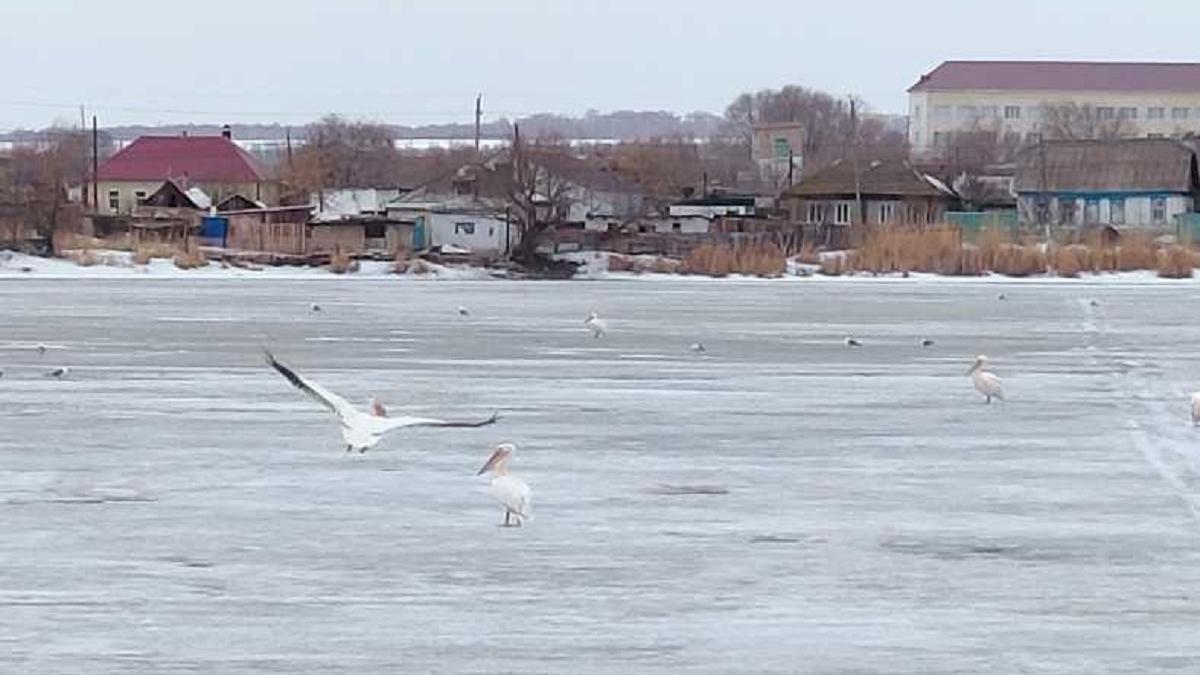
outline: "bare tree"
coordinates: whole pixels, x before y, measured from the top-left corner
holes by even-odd
[[[1044,104],[1041,108],[1042,132],[1044,137],[1049,140],[1110,140],[1137,135],[1137,126],[1131,116],[1126,115],[1122,109],[1109,107],[1095,107],[1088,104],[1064,103],[1062,104]]]
[[[329,116],[309,128],[306,143],[293,154],[292,162],[284,169],[284,182],[294,190],[310,192],[331,188],[372,187],[393,187],[396,183],[400,155],[394,144],[393,130],[385,124],[359,121],[349,121],[337,116]]]
[[[507,200],[512,213],[516,218],[520,239],[512,257],[523,264],[537,263],[537,249],[546,231],[563,219],[569,206],[568,196],[572,186],[553,166],[567,154],[567,146],[560,141],[548,140],[526,143],[521,137],[519,128],[515,127],[511,149]]]
[[[0,201],[17,224],[8,235],[13,244],[23,238],[23,230],[30,229],[45,237],[51,254],[55,253],[59,232],[78,226],[78,209],[69,209],[67,191],[68,185],[83,185],[88,173],[85,149],[88,139],[82,130],[56,129],[49,130],[38,147],[22,147],[13,152],[7,169],[0,175]]]

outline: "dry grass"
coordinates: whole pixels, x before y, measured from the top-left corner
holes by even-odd
[[[1050,256],[1051,266],[1056,276],[1064,278],[1078,278],[1082,271],[1091,271],[1091,249],[1085,246],[1072,245],[1055,248]]]
[[[359,263],[349,255],[342,252],[338,249],[331,255],[328,267],[329,271],[336,274],[343,274],[355,272],[359,270]]]
[[[1179,279],[1192,278],[1197,260],[1194,252],[1183,246],[1175,245],[1158,252],[1157,269],[1158,276],[1162,278]]]
[[[723,277],[733,273],[763,277],[780,277],[786,272],[786,257],[782,249],[774,243],[754,243],[734,246],[706,244],[694,249],[678,266],[678,273]]]
[[[151,260],[156,258],[167,259],[173,259],[186,250],[176,243],[166,242],[141,242],[133,249],[133,260],[135,264],[142,265],[148,264]]]
[[[76,264],[83,267],[90,267],[100,263],[99,258],[94,250],[86,249],[74,250],[68,252],[67,257]]]
[[[607,269],[611,272],[632,272],[634,269],[634,259],[629,256],[610,254],[607,260]]]
[[[184,270],[200,268],[208,265],[208,260],[202,252],[193,247],[188,247],[192,250],[184,250],[177,253],[173,258],[173,262],[176,267]]]

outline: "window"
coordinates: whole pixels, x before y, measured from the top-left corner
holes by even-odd
[[[1036,204],[1036,217],[1039,225],[1047,225],[1050,221],[1050,203],[1048,199],[1044,197],[1039,197]]]
[[[383,223],[366,223],[364,227],[364,234],[367,239],[377,239],[386,238],[386,225]]]
[[[812,223],[823,223],[825,210],[823,205],[819,203],[810,203],[807,206],[807,222]]]
[[[135,191],[135,204],[141,204],[145,201],[146,197],[146,191]]]
[[[110,190],[108,193],[108,204],[110,209],[115,211],[120,209],[119,190]]]
[[[978,116],[979,110],[975,105],[959,105],[957,111],[957,116],[961,119],[972,119]]]
[[[1171,118],[1174,120],[1185,120],[1189,118],[1190,109],[1186,107],[1174,107],[1171,111]]]
[[[462,234],[469,235],[475,235],[475,222],[455,222],[455,234],[458,235]]]
[[[773,141],[774,153],[775,157],[780,159],[788,157],[791,151],[789,141],[785,138],[775,138]]]
[[[1110,223],[1116,225],[1120,225],[1125,223],[1125,200],[1122,198],[1113,198],[1110,203]]]
[[[672,231],[677,233],[682,232],[682,226],[681,222],[673,222],[671,226]]]
[[[879,224],[886,224],[893,221],[895,214],[895,205],[892,203],[881,203],[879,206]]]
[[[1021,115],[1021,106],[1005,106],[1004,111],[1004,118],[1011,120],[1020,119]]]
[[[935,147],[939,147],[945,144],[945,140],[946,134],[943,132],[934,132],[933,144]]]
[[[952,106],[946,105],[938,105],[933,108],[934,114],[934,118],[940,120],[945,120],[950,119],[953,115],[953,110]]]
[[[1161,107],[1151,107],[1147,109],[1147,118],[1151,120],[1160,120],[1165,118],[1165,108]]]
[[[1098,199],[1090,198],[1085,201],[1084,219],[1086,224],[1094,224],[1100,222],[1100,204]]]
[[[840,202],[836,204],[834,220],[835,224],[850,224],[851,204],[848,202]]]
[[[1114,107],[1096,107],[1096,117],[1101,120],[1108,120],[1112,119],[1117,115]]]
[[[921,117],[922,107],[919,105],[915,105],[913,111],[913,117],[918,119]]]
[[[1129,119],[1134,120],[1138,118],[1138,109],[1135,107],[1122,107],[1118,109],[1117,114],[1118,118],[1123,119]]]
[[[1058,203],[1059,209],[1059,224],[1067,225],[1074,224],[1075,218],[1075,201],[1072,199],[1060,199]]]
[[[1154,224],[1164,224],[1166,221],[1166,197],[1153,197],[1151,200],[1151,219]]]

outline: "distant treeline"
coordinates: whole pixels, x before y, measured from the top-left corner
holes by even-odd
[[[523,136],[530,137],[555,137],[567,139],[599,139],[636,140],[683,137],[706,138],[723,133],[723,117],[709,113],[699,112],[681,115],[665,111],[620,111],[609,113],[590,111],[580,118],[544,113],[517,119]],[[186,132],[192,135],[215,135],[221,132],[221,124],[170,124],[157,126],[137,125],[104,127],[114,140],[132,140],[143,135],[176,135]],[[412,126],[385,124],[398,139],[468,139],[474,136],[474,124],[447,123]],[[290,132],[293,139],[306,139],[310,130],[316,123],[291,127],[279,124],[251,124],[230,122],[235,138],[262,140],[282,140]],[[484,138],[498,139],[512,137],[514,122],[503,118],[482,124],[481,133]],[[48,130],[18,130],[0,135],[0,141],[31,142],[44,137]]]

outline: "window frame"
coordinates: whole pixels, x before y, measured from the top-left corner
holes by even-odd
[[[120,209],[120,191],[116,189],[110,189],[107,196],[109,209],[116,211]]]
[[[1109,223],[1115,225],[1125,225],[1126,203],[1126,199],[1122,197],[1118,197],[1109,199]]]
[[[850,202],[840,201],[835,204],[834,224],[843,225],[847,225],[851,224],[852,218],[852,206]]]
[[[1163,196],[1153,196],[1150,201],[1151,223],[1157,225],[1167,224],[1167,198]]]
[[[1009,120],[1016,120],[1021,119],[1021,106],[1017,105],[1006,105],[1004,108],[1004,119]]]
[[[461,235],[472,236],[475,234],[476,228],[476,223],[473,221],[456,221],[454,224],[454,234],[457,236]]]

